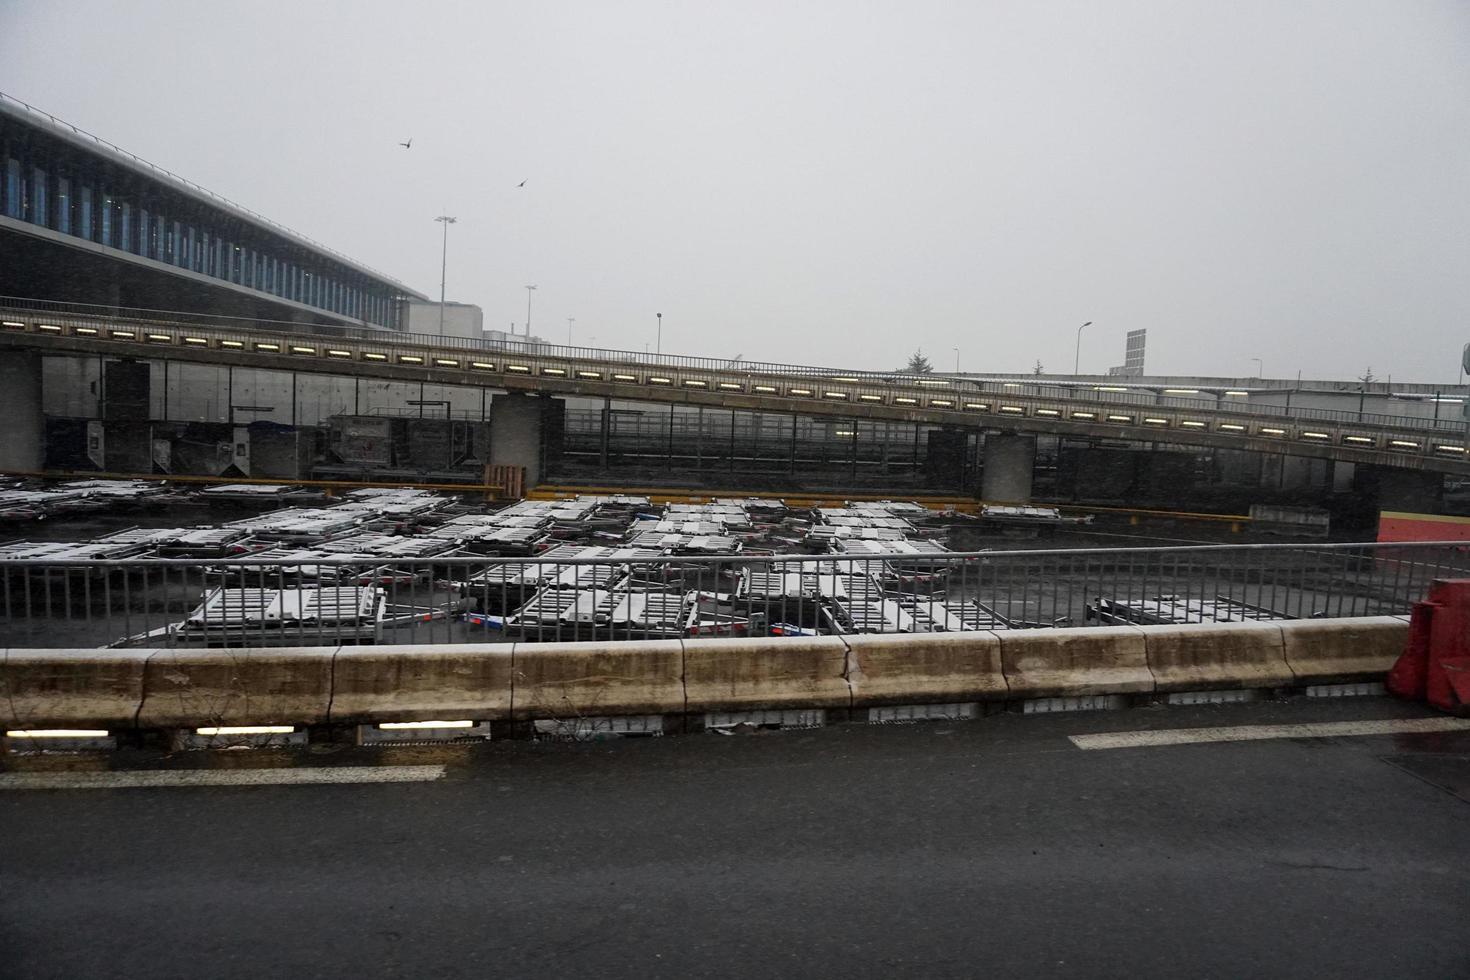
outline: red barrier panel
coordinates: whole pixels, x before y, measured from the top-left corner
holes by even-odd
[[[1414,603],[1410,619],[1408,637],[1405,650],[1391,669],[1386,680],[1386,689],[1399,697],[1414,701],[1424,700],[1426,693],[1426,680],[1433,615],[1438,604],[1424,601]]]
[[[1445,541],[1460,540],[1470,541],[1470,518],[1397,512],[1380,512],[1377,542]]]
[[[1430,621],[1429,651],[1425,681],[1425,697],[1429,704],[1446,711],[1460,711],[1470,704],[1470,699],[1462,697],[1457,688],[1463,691],[1466,686],[1465,669],[1470,666],[1470,580],[1440,580],[1431,585],[1430,598],[1436,606]]]
[[[1470,657],[1439,661],[1440,665],[1452,690],[1458,701],[1457,712],[1464,713],[1461,709],[1470,704]]]

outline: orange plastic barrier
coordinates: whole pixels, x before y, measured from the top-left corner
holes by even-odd
[[[1394,694],[1411,700],[1422,700],[1442,710],[1459,713],[1470,710],[1470,579],[1434,581],[1426,600],[1416,603],[1411,614],[1409,635],[1405,651],[1388,675],[1387,687]]]

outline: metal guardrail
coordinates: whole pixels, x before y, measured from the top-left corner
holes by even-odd
[[[330,334],[292,335],[277,331],[73,316],[0,307],[0,338],[21,336],[37,348],[112,350],[125,356],[222,358],[268,368],[322,372],[358,370],[450,383],[558,393],[588,393],[635,400],[722,404],[734,395],[786,402],[781,410],[840,417],[872,415],[875,410],[901,417],[925,416],[940,424],[1056,427],[1085,434],[1161,442],[1221,444],[1223,439],[1261,450],[1269,445],[1329,447],[1336,456],[1391,465],[1410,465],[1410,460],[1429,458],[1441,469],[1460,470],[1468,465],[1465,439],[1413,425],[1426,420],[1390,420],[1403,425],[1292,419],[1267,413],[1107,400],[1108,392],[1087,392],[1087,399],[971,391],[946,378],[851,374],[815,379],[762,374],[748,369],[651,366],[647,363],[609,359],[610,351],[547,346],[535,352],[460,338],[426,338],[344,328]]]
[[[1436,578],[1470,576],[1470,543],[1238,545],[977,552],[944,555],[668,556],[630,560],[506,558],[467,554],[429,558],[280,558],[73,560],[0,560],[0,642],[9,647],[242,646],[640,639],[1024,629],[1121,623],[1173,623],[1406,614]]]
[[[1077,374],[1020,372],[965,372],[960,375],[995,382],[1052,385],[1077,383],[1108,386],[1127,385],[1146,390],[1178,389],[1227,390],[1248,390],[1252,393],[1283,393],[1289,389],[1315,394],[1346,394],[1393,395],[1411,397],[1434,396],[1463,397],[1470,389],[1462,380],[1458,383],[1394,382],[1386,379],[1363,382],[1357,379],[1350,381],[1325,379],[1320,377],[1266,377],[1246,376]]]

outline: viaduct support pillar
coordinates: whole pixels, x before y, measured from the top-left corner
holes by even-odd
[[[1036,449],[1035,436],[990,433],[985,436],[981,496],[986,501],[1018,503],[1027,503],[1031,499]]]
[[[0,417],[5,421],[0,427],[0,471],[38,471],[43,468],[45,457],[45,424],[42,402],[41,357],[37,354],[18,351],[0,352]]]
[[[516,393],[505,393],[492,396],[489,429],[489,464],[521,466],[525,468],[525,484],[527,488],[535,486],[541,479],[543,400]]]

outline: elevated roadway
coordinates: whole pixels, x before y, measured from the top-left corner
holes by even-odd
[[[0,349],[9,357],[31,354],[75,354],[184,361],[218,365],[483,387],[548,396],[579,396],[696,405],[748,411],[866,419],[1256,451],[1470,476],[1464,422],[1173,398],[1143,405],[1129,392],[1075,389],[1063,397],[999,389],[945,376],[892,374],[538,345],[508,348],[463,339],[333,327],[286,329],[279,325],[201,325],[168,321],[76,315],[0,305]]]

